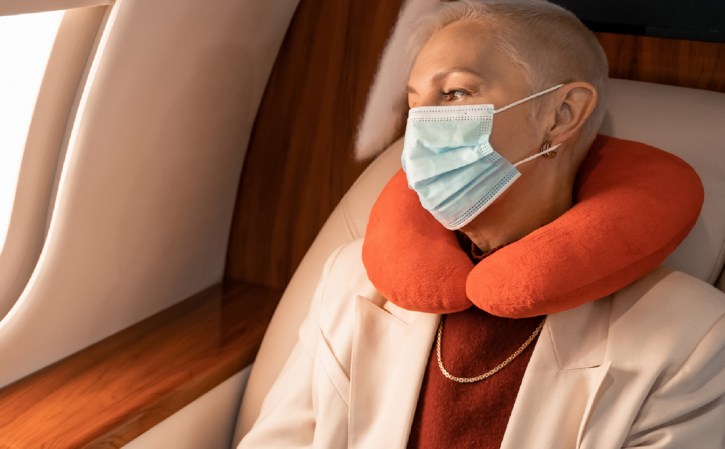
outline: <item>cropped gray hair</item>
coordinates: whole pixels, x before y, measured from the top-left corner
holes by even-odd
[[[543,0],[461,0],[440,3],[429,13],[423,16],[411,32],[405,51],[410,58],[407,62],[411,68],[417,54],[433,33],[456,21],[471,20],[485,25],[497,38],[495,42],[503,56],[521,67],[533,94],[558,84],[576,81],[587,81],[596,89],[598,96],[597,105],[582,131],[577,148],[588,148],[594,139],[603,119],[606,105],[608,70],[607,58],[596,37],[572,13],[561,7]]]

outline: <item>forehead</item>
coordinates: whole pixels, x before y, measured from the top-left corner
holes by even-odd
[[[521,68],[504,57],[499,47],[496,43],[496,34],[487,24],[468,20],[453,23],[434,33],[424,45],[417,56],[410,74],[411,83],[416,81],[423,82],[430,78],[433,74],[448,70],[465,68],[476,72],[488,82],[516,75],[516,72],[521,72]]]

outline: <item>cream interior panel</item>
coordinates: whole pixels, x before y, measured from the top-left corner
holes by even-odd
[[[132,324],[216,282],[221,281],[238,180],[250,131],[271,68],[298,0],[154,0],[120,0],[114,3],[79,103],[76,121],[71,131],[45,244],[30,280],[17,303],[0,324],[0,387]]]
[[[114,0],[2,0],[0,3],[0,15],[7,15],[67,9],[107,5],[112,4]]]
[[[46,231],[48,207],[53,189],[56,170],[68,123],[75,105],[76,93],[99,29],[104,17],[105,7],[71,10],[64,15],[47,65],[46,72],[38,95],[24,152],[12,211],[9,218],[7,235],[4,244],[0,243],[0,319],[9,311],[27,284],[42,248]]]

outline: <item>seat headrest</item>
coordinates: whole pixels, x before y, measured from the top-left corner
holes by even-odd
[[[640,141],[673,153],[689,163],[699,174],[705,190],[705,198],[701,214],[692,232],[663,265],[684,272],[713,284],[718,280],[725,261],[725,126],[725,94],[715,92],[634,81],[611,79],[607,111],[600,133],[621,138]]]

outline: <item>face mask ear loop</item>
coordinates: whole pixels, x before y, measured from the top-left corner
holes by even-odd
[[[565,84],[560,84],[530,96],[519,100],[493,111],[494,114],[500,112],[502,112],[506,110],[516,106],[530,100],[546,94],[555,90],[563,86]]]
[[[524,163],[532,160],[543,155],[551,152],[554,151],[561,146],[561,143],[554,145],[543,151],[535,154],[520,161],[512,165],[516,167]]]

